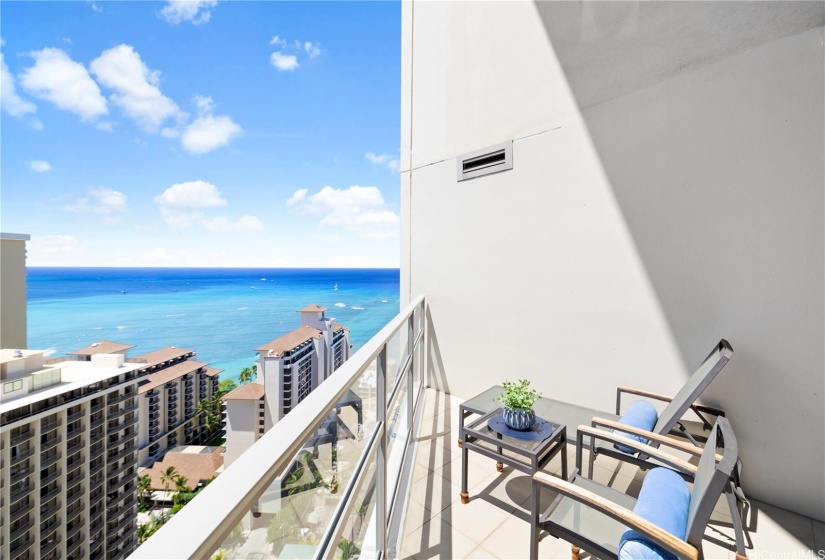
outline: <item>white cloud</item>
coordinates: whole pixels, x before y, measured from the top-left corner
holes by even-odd
[[[200,113],[209,113],[213,112],[215,108],[215,104],[212,98],[207,96],[199,95],[194,95],[193,100]]]
[[[279,51],[273,52],[270,57],[270,61],[279,71],[292,71],[299,67],[299,64],[295,55],[289,55]]]
[[[286,202],[287,206],[292,206],[304,200],[308,193],[308,189],[298,189]]]
[[[35,160],[31,161],[29,166],[31,171],[42,173],[51,171],[52,167],[50,163],[46,161],[42,160]]]
[[[222,196],[218,188],[213,184],[203,181],[192,181],[173,185],[154,198],[154,202],[159,206],[160,213],[166,223],[172,227],[182,229],[199,224],[209,231],[218,232],[246,232],[263,230],[263,225],[260,219],[251,215],[245,215],[234,221],[224,216],[205,216],[202,209],[228,206],[228,202]]]
[[[96,12],[102,12],[103,10],[103,8],[95,3],[92,3],[91,6],[92,10]]]
[[[99,88],[82,64],[74,61],[62,50],[53,47],[30,53],[35,60],[35,65],[23,71],[19,77],[22,86],[35,95],[52,102],[60,108],[74,113],[80,116],[82,120],[88,120],[108,113],[105,97],[102,96]]]
[[[0,54],[0,105],[7,114],[14,116],[22,116],[31,113],[35,113],[37,109],[34,104],[19,97],[14,84],[14,79],[5,63],[2,52]]]
[[[367,152],[364,157],[375,165],[386,165],[391,171],[398,172],[400,168],[400,163],[398,159],[388,154],[376,154],[372,152]]]
[[[201,222],[204,227],[209,230],[215,232],[242,232],[259,231],[263,229],[263,225],[259,218],[251,215],[245,215],[233,222],[226,217],[222,216],[204,219]]]
[[[304,48],[306,52],[311,58],[315,58],[321,54],[321,50],[319,44],[308,41],[304,43]]]
[[[124,213],[127,209],[127,198],[125,194],[107,187],[96,187],[89,190],[85,196],[77,199],[63,208],[67,211],[81,213],[90,213],[102,216],[109,222],[116,221],[118,214]]]
[[[285,48],[287,44],[285,40],[281,38],[277,35],[276,35],[270,40],[269,45],[279,45]]]
[[[114,91],[110,98],[113,103],[118,106],[146,132],[156,133],[168,118],[182,119],[186,117],[174,102],[162,94],[159,88],[160,71],[149,69],[132,46],[122,44],[105,51],[90,64],[90,69],[100,83]]]
[[[215,116],[208,114],[197,117],[185,130],[181,138],[181,144],[189,153],[200,154],[207,153],[226,145],[235,137],[242,133],[242,128],[238,125],[228,116]]]
[[[99,130],[107,132],[111,132],[113,130],[113,126],[111,122],[107,121],[103,121],[95,124],[95,128]]]
[[[217,4],[217,0],[169,0],[164,8],[159,12],[161,17],[171,24],[177,24],[188,21],[195,25],[206,23],[210,20],[212,10]]]
[[[369,239],[377,239],[397,236],[400,222],[398,215],[387,209],[379,188],[372,186],[355,186],[345,189],[337,189],[327,186],[315,194],[307,197],[306,189],[297,190],[286,204],[294,206],[301,212],[308,215],[321,216],[320,225],[343,228],[357,233],[362,237]]]
[[[74,236],[68,235],[46,235],[42,236],[33,236],[31,240],[27,243],[27,259],[30,265],[36,266],[41,265],[48,265],[71,264],[75,261],[74,257],[78,254],[78,240]]]
[[[175,184],[165,190],[162,194],[155,197],[153,201],[161,207],[184,209],[216,207],[222,207],[228,204],[226,199],[222,198],[221,193],[215,185],[204,181],[199,180]]]
[[[39,120],[35,118],[32,118],[29,123],[33,129],[38,130],[43,130],[44,128],[44,124]]]

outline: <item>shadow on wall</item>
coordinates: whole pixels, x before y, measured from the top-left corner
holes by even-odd
[[[825,463],[823,395],[825,391],[825,193],[823,30],[825,3],[536,2],[536,9],[565,74],[611,188],[683,357],[702,356],[707,341],[727,337],[737,350],[728,370],[709,388],[705,400],[725,409],[743,442],[746,490],[778,505],[825,520],[825,480],[805,465]],[[784,460],[806,447],[811,462]]]
[[[426,318],[426,326],[428,334],[427,339],[427,362],[428,366],[427,375],[427,386],[431,387],[445,393],[450,394],[451,392],[447,378],[435,328],[433,322],[429,304],[427,304],[425,312]]]

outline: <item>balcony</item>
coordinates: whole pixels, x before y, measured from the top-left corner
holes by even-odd
[[[30,446],[29,448],[17,454],[12,456],[10,461],[11,467],[30,457],[34,454],[34,448]]]
[[[92,416],[92,418],[90,422],[90,429],[93,430],[98,427],[102,425],[105,421],[105,415],[101,414],[100,414],[96,416]]]
[[[56,468],[56,469],[45,477],[41,479],[41,486],[45,486],[56,480],[61,476],[61,472],[60,468]]]
[[[8,519],[9,523],[13,523],[22,517],[29,512],[33,508],[34,504],[33,498],[26,497],[28,498],[21,501],[14,505],[10,508],[9,517]]]
[[[58,418],[51,421],[42,423],[41,426],[41,435],[51,431],[57,428],[61,425],[61,420]]]
[[[226,544],[224,540],[245,518],[255,535],[266,533],[268,516],[257,515],[258,511],[270,514],[267,497],[280,496],[296,508],[299,518],[306,518],[307,499],[314,505],[313,527],[305,526],[300,534],[313,533],[318,546],[315,554],[322,557],[334,555],[350,521],[359,515],[389,521],[398,498],[396,490],[401,479],[401,467],[411,429],[409,420],[420,405],[423,371],[423,296],[411,304],[257,442],[196,498],[198,506],[182,510],[132,555],[134,559],[161,557],[206,558]],[[298,480],[295,484],[308,490],[296,494],[281,481],[309,471],[307,461],[315,461],[322,470],[323,484],[306,474],[310,480]],[[386,550],[387,537],[384,523],[376,523],[368,540],[374,541],[373,550]],[[334,411],[338,410],[352,437],[332,438],[329,431],[338,425]],[[266,551],[250,548],[238,552],[244,557]],[[293,538],[286,534],[276,546],[281,548]],[[369,432],[358,438],[363,426],[370,426]],[[256,536],[248,538],[248,542],[265,542]],[[397,347],[403,350],[400,358],[393,353]],[[362,519],[359,524],[365,534],[368,530]],[[184,542],[175,535],[188,534]]]
[[[33,470],[33,466],[28,466],[24,467],[21,467],[15,470],[12,470],[10,474],[10,484],[13,485],[19,482],[24,478],[28,476]]]
[[[90,410],[91,413],[94,414],[101,411],[105,408],[106,404],[102,399],[97,403],[91,405]]]
[[[61,542],[60,537],[56,534],[49,539],[45,540],[41,540],[41,544],[40,553],[41,558],[46,558],[48,554],[54,551]],[[41,539],[45,539],[42,533],[41,535]],[[55,527],[52,531],[57,529]]]
[[[121,459],[135,454],[137,450],[136,446],[130,445],[125,448],[119,452],[114,454],[107,455],[107,463],[110,464],[115,462]]]
[[[15,548],[10,548],[10,560],[17,560],[21,558],[23,554],[27,552],[30,547],[32,543],[32,538],[29,534],[25,539],[20,541]]]
[[[67,417],[67,424],[70,424],[82,418],[85,414],[84,410],[81,407],[80,409],[68,414]]]
[[[81,440],[75,443],[68,447],[66,451],[67,457],[69,457],[78,452],[82,450],[85,446],[85,442],[81,438]]]
[[[26,431],[15,436],[11,437],[10,442],[11,446],[17,446],[31,438],[34,434],[33,430],[30,429]]]

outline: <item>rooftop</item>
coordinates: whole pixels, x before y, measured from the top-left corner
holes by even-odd
[[[140,362],[144,363],[143,367],[148,367],[160,364],[172,360],[184,357],[190,354],[194,354],[193,350],[182,348],[180,348],[173,346],[164,348],[136,356],[130,360],[136,363]]]
[[[258,400],[264,397],[265,391],[264,385],[254,382],[250,382],[240,386],[223,396],[223,400]]]
[[[181,377],[185,375],[196,371],[201,368],[206,366],[207,364],[192,360],[188,360],[174,365],[152,374],[145,378],[149,381],[139,387],[139,393],[142,394],[163,384]]]
[[[206,367],[205,370],[205,374],[210,377],[213,377],[218,375],[225,370],[211,367]]]
[[[219,447],[190,446],[176,448],[167,452],[161,460],[155,462],[149,467],[140,471],[139,476],[149,475],[152,481],[151,488],[156,489],[165,489],[160,475],[170,466],[175,468],[179,474],[185,476],[188,480],[186,485],[191,488],[195,487],[197,483],[211,478],[223,465],[223,448]]]
[[[322,338],[323,334],[322,331],[316,328],[307,326],[302,326],[256,349],[259,352],[270,352],[276,355],[282,354],[309,340]]]
[[[86,356],[100,354],[120,353],[135,347],[132,345],[127,345],[106,340],[102,340],[80,349],[68,353],[69,355]]]
[[[316,304],[311,304],[298,311],[302,313],[307,312],[323,312],[327,310],[327,308],[320,306]]]

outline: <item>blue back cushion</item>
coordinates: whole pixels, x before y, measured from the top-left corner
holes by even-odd
[[[673,471],[662,467],[651,469],[645,478],[633,511],[640,516],[684,541],[686,535],[689,506],[691,497],[688,486],[680,476]],[[678,560],[674,555],[650,541],[640,533],[628,528],[621,537],[619,548],[619,560]]]
[[[658,414],[654,406],[648,402],[639,400],[633,403],[619,420],[620,423],[626,424],[647,431],[651,431],[657,422]],[[645,444],[649,443],[646,438],[618,430],[612,432]],[[623,452],[635,455],[636,451],[629,447],[619,444],[615,444],[614,447]]]

